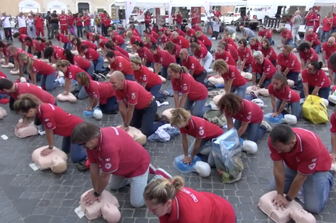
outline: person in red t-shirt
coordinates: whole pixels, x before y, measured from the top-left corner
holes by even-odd
[[[11,44],[7,44],[2,41],[0,41],[0,55],[1,53],[0,59],[4,60],[3,61],[2,64],[2,68],[10,66],[7,64],[9,64],[10,52],[8,50],[8,46],[12,45]]]
[[[58,18],[59,19],[60,27],[60,33],[64,35],[68,35],[68,15],[66,15],[64,10],[62,10],[61,13]]]
[[[296,116],[298,120],[301,116],[302,112],[302,108],[300,104],[300,97],[298,93],[294,90],[289,87],[287,79],[284,75],[280,74],[275,74],[272,79],[272,83],[268,86],[268,90],[270,95],[273,112],[272,116],[274,117],[278,117],[280,113],[288,114],[288,111],[285,111],[285,107],[288,105],[291,107],[290,112],[291,110],[291,114],[295,116]]]
[[[197,38],[199,40],[205,45],[208,51],[210,51],[212,46],[212,41],[205,35],[200,31],[197,31],[195,35]]]
[[[86,45],[81,45],[81,49],[80,53],[83,53],[85,56],[85,58],[92,62],[94,65],[94,71],[98,73],[103,72],[104,68],[103,66],[104,64],[104,59],[102,55],[101,55],[95,50]]]
[[[40,126],[42,123],[44,126],[45,132],[48,144],[48,146],[40,152],[42,156],[47,156],[53,152],[54,144],[54,135],[63,136],[62,146],[61,148],[65,153],[70,154],[71,160],[75,163],[83,162],[86,158],[86,151],[81,148],[83,147],[77,144],[71,143],[71,136],[73,129],[80,123],[84,121],[82,119],[74,115],[70,114],[62,109],[50,103],[45,103],[39,100],[36,96],[27,94],[21,97],[14,103],[14,107],[17,112],[24,117],[32,119],[35,118],[35,125]],[[15,127],[21,127],[20,125]]]
[[[125,41],[123,37],[117,33],[113,31],[112,31],[109,33],[111,38],[114,43],[123,49],[126,49],[126,45]]]
[[[286,124],[281,124],[274,127],[270,134],[268,141],[268,145],[270,152],[270,156],[274,164],[273,169],[274,176],[270,183],[270,190],[277,190],[277,195],[272,199],[273,204],[282,209],[287,207],[297,196],[299,191],[302,189],[304,202],[303,206],[306,211],[316,214],[320,213],[324,208],[327,203],[329,197],[329,193],[334,183],[334,178],[333,173],[329,172],[332,164],[332,159],[326,147],[319,136],[315,132],[300,128],[292,128]]]
[[[119,105],[119,111],[123,120],[123,126],[119,127],[126,131],[128,130],[130,126],[137,128],[147,137],[154,133],[159,127],[166,123],[160,122],[155,122],[155,118],[157,111],[157,105],[154,96],[138,83],[133,81],[126,80],[124,74],[119,71],[114,71],[111,76],[110,81],[116,91],[117,100]]]
[[[140,84],[156,98],[160,97],[160,92],[162,85],[162,80],[159,75],[158,75],[153,72],[147,67],[143,65],[141,58],[137,57],[133,57],[132,59],[131,57],[131,65],[134,72],[134,77],[136,81]]]
[[[68,14],[68,25],[71,35],[75,35],[75,28],[74,30],[75,19],[74,14],[73,16],[72,12],[69,11]]]
[[[177,44],[174,43],[170,41],[165,44],[164,50],[168,51],[171,55],[175,56],[176,60],[176,63],[181,64],[181,60],[180,59],[179,54],[181,50],[181,47]]]
[[[318,56],[314,49],[313,49],[309,43],[306,42],[302,42],[297,48],[298,52],[299,50],[299,55],[301,60],[302,70],[306,68],[309,63],[313,61],[318,61]]]
[[[208,156],[208,162],[210,166],[214,166],[214,161],[212,155],[210,151],[208,153],[204,153],[206,148],[206,144],[210,142],[224,133],[224,130],[218,126],[202,118],[197,117],[190,114],[190,112],[182,108],[176,108],[171,111],[172,115],[170,119],[170,124],[175,127],[180,129],[181,134],[182,138],[183,151],[185,156],[182,160],[182,162],[188,164],[192,164],[193,160],[196,155],[200,154]],[[195,138],[195,142],[191,144],[188,149],[188,143],[187,134]]]
[[[270,60],[274,66],[276,66],[277,58],[278,57],[277,54],[274,49],[271,45],[270,41],[269,40],[264,38],[262,41],[262,45],[261,52],[263,53],[264,57]]]
[[[241,97],[232,93],[226,93],[217,103],[220,112],[224,113],[227,120],[228,129],[235,128],[238,132],[238,136],[241,138],[245,138],[254,142],[256,142],[263,137],[264,133],[271,131],[271,126],[265,121],[263,121],[263,112],[261,108],[256,104]],[[233,123],[233,118],[235,120]]]
[[[44,39],[44,24],[43,26],[44,20],[41,14],[39,13],[37,13],[34,17],[35,26],[36,30],[36,37],[40,37],[40,34]]]
[[[81,145],[86,149],[88,158],[90,165],[90,171],[92,178],[93,189],[83,198],[84,205],[92,205],[95,201],[99,201],[101,195],[109,183],[110,180],[110,189],[117,190],[122,188],[129,184],[131,185],[130,196],[130,203],[133,207],[138,208],[142,207],[145,203],[143,195],[145,187],[147,184],[149,172],[154,169],[150,163],[150,155],[142,145],[134,140],[124,129],[123,127],[118,128],[114,127],[106,127],[102,128],[87,122],[83,122],[76,126],[72,133],[72,142]],[[163,174],[161,173],[166,172],[159,168],[153,173],[162,177],[172,178],[169,174]]]
[[[145,27],[146,29],[151,27],[150,26],[150,25],[152,21],[152,17],[153,18],[150,12],[148,10],[145,14]]]
[[[291,45],[289,46],[294,47],[293,37],[291,31],[288,29],[284,27],[283,28],[282,27],[280,31],[281,37],[281,41],[282,45]]]
[[[276,72],[276,68],[275,67],[270,60],[264,57],[261,51],[256,51],[252,54],[254,59],[252,63],[252,80],[254,87],[259,88],[267,88]]]
[[[299,82],[299,74],[301,70],[301,64],[297,57],[292,51],[293,48],[289,45],[285,45],[283,48],[281,53],[279,53],[277,61],[277,65],[276,67],[278,72],[281,73],[289,79],[293,81],[298,90],[301,90],[301,85]]]
[[[184,48],[188,49],[190,46],[190,42],[185,38],[184,37],[179,35],[178,32],[174,31],[172,35],[172,42],[178,45],[182,48]]]
[[[167,78],[168,74],[167,70],[169,65],[172,63],[176,63],[176,58],[167,51],[165,50],[161,50],[157,45],[153,44],[150,49],[154,57],[154,72],[161,75],[162,77]]]
[[[327,100],[330,92],[330,80],[323,70],[321,70],[323,63],[317,61],[313,61],[308,64],[306,69],[302,71],[303,92],[302,90],[301,94],[301,98],[307,98],[309,94],[310,95],[318,95],[318,96]]]
[[[37,48],[37,42],[36,40],[31,38],[32,37],[26,37],[24,40],[27,47],[28,45],[28,49],[27,52],[35,56],[36,56],[37,52],[36,50]]]
[[[106,57],[107,59],[110,64],[110,72],[108,76],[109,76],[115,71],[119,71],[124,74],[126,80],[134,81],[134,76],[130,61],[120,56],[116,56],[113,51],[109,51],[108,53],[107,51]]]
[[[118,110],[118,105],[117,100],[115,95],[115,91],[112,86],[111,83],[105,82],[100,82],[94,81],[89,78],[88,79],[87,73],[83,72],[81,72],[76,75],[76,80],[78,84],[84,87],[87,94],[88,94],[90,100],[90,106],[85,108],[85,110],[89,111],[93,111],[96,107],[99,107],[103,114],[116,114]]]
[[[231,54],[227,51],[225,51],[225,44],[221,43],[220,42],[217,46],[217,52],[215,54],[215,60],[222,59],[229,65],[237,66],[236,65],[236,63]]]
[[[146,47],[144,45],[142,42],[136,41],[133,45],[137,51],[138,55],[141,59],[143,64],[147,67],[153,67],[154,57],[151,51]]]
[[[330,56],[336,52],[336,50],[335,37],[330,37],[328,40],[328,42],[322,44],[322,61],[325,67],[326,66],[327,66],[329,70],[329,76],[332,82],[333,84],[334,82],[334,78],[333,71],[330,67],[329,64],[329,60]]]
[[[175,13],[176,17],[176,23],[179,28],[180,29],[181,29],[182,21],[183,21],[183,17],[181,11],[178,11]]]
[[[83,23],[82,14],[80,13],[76,13],[78,14],[75,14],[74,22],[76,26],[77,33],[77,37],[79,38],[83,38]]]
[[[329,11],[324,19],[323,18],[322,25],[322,32],[321,37],[320,39],[323,44],[330,36],[333,24],[333,18],[330,12]]]
[[[207,76],[207,72],[203,66],[201,64],[195,57],[188,55],[188,50],[186,49],[181,49],[180,53],[179,53],[181,61],[181,65],[187,68],[189,72],[189,74],[193,76],[196,81],[202,84],[204,84],[204,81]]]
[[[238,47],[234,40],[231,38],[229,33],[224,33],[223,38],[222,42],[221,40],[220,43],[225,42],[227,44],[231,44],[237,51]]]
[[[194,223],[198,222],[217,223],[233,223],[237,222],[234,209],[228,201],[221,197],[215,194],[207,192],[199,192],[190,188],[184,187],[184,180],[180,176],[176,176],[173,178],[168,180],[164,179],[158,179],[149,183],[146,187],[144,193],[145,203],[149,211],[159,218],[159,223],[167,223],[171,222],[180,223]]]
[[[171,82],[174,93],[174,98],[175,108],[179,108],[183,107],[187,110],[190,110],[192,115],[199,117],[203,117],[204,113],[204,107],[207,100],[207,90],[204,84],[197,82],[191,75],[187,73],[187,68],[179,65],[175,63],[173,63],[168,66],[168,74],[172,77]],[[179,94],[182,94],[181,99]]]
[[[87,12],[85,12],[83,18],[84,28],[87,32],[91,32],[91,19]]]
[[[193,56],[199,60],[200,60],[201,64],[208,73],[211,73],[212,71],[212,69],[210,68],[213,58],[212,54],[207,50],[205,46],[200,45],[195,42],[192,42],[190,45],[190,51],[192,52]]]
[[[71,42],[68,37],[61,33],[60,34],[58,30],[55,30],[54,33],[54,35],[56,39],[59,43],[59,45],[60,47],[63,43],[63,47],[65,51],[67,49],[71,50],[72,46],[71,48]]]
[[[93,77],[94,73],[94,67],[93,62],[86,59],[79,55],[76,55],[72,54],[71,50],[64,50],[64,55],[66,60],[67,60],[72,64],[76,66],[77,66],[85,71],[92,77]]]
[[[26,37],[27,37],[29,36],[25,34],[21,34],[17,32],[18,33],[15,33],[14,32],[13,37],[19,40],[20,43],[21,41],[21,49],[25,51],[26,50],[26,46],[25,41],[24,41]]]
[[[196,31],[190,27],[188,26],[185,27],[186,32],[186,36],[190,38],[196,35]]]
[[[316,53],[320,53],[321,51],[321,42],[320,42],[318,34],[314,32],[312,28],[310,28],[309,30],[308,28],[305,39],[316,52]]]
[[[263,40],[264,38],[268,39],[272,46],[272,40],[273,42],[272,38],[273,34],[272,30],[270,30],[266,29],[262,24],[261,26],[259,26],[258,36],[262,38]]]
[[[47,47],[44,51],[44,58],[46,59],[50,58],[51,63],[56,63],[60,60],[64,59],[64,49],[60,47],[56,46],[50,46],[52,47]]]
[[[336,111],[335,109],[330,118],[330,125],[331,141],[331,155],[334,163],[335,161],[336,163]]]
[[[317,16],[314,10],[314,8],[309,8],[309,10],[306,16],[305,15],[306,23],[306,31],[310,30],[308,29],[313,29],[314,27],[315,20]]]
[[[252,52],[256,51],[260,51],[262,47],[261,42],[260,43],[257,37],[254,37],[250,39],[250,48]]]
[[[186,36],[185,32],[184,32],[180,29],[179,25],[177,25],[174,27],[174,31],[176,31],[180,36],[185,37]]]
[[[114,52],[116,56],[121,56],[128,60],[129,60],[129,56],[128,52],[123,49],[110,40],[108,41],[107,41],[104,47],[104,51],[107,53],[108,51],[112,51]]]
[[[250,71],[252,62],[253,60],[252,53],[250,49],[250,48],[247,47],[247,40],[245,39],[240,39],[238,43],[239,45],[238,50],[238,54],[239,58],[237,64],[238,69],[241,71],[246,71],[244,72]]]
[[[245,78],[244,78],[236,67],[237,66],[229,65],[222,59],[219,59],[215,61],[213,65],[213,68],[218,74],[215,76],[218,77],[222,76],[224,80],[225,90],[227,92],[233,92],[237,91],[237,93],[241,98],[245,98],[246,90],[247,86],[246,84],[247,82]]]

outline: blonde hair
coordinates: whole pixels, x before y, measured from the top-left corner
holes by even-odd
[[[142,62],[140,57],[138,56],[134,56],[130,58],[130,61],[138,65],[142,65]]]
[[[179,128],[183,127],[182,124],[183,123],[188,122],[191,118],[191,113],[183,108],[175,108],[177,109],[173,109],[171,112],[172,115],[170,119],[170,123],[171,125],[176,127]]]
[[[229,68],[227,63],[223,59],[219,59],[215,61],[213,65],[213,70],[218,71],[216,72],[221,72],[221,71],[225,73],[227,72]]]
[[[43,103],[41,100],[34,95],[30,94],[21,94],[15,102],[14,101],[13,107],[16,112],[25,112],[25,113],[29,112],[29,110],[33,108],[37,108],[38,105],[42,105]]]
[[[182,66],[178,65],[180,64],[175,63],[171,63],[168,67],[168,69],[169,69],[174,72],[179,73],[188,73],[188,69],[186,67]]]
[[[144,36],[143,39],[144,37],[144,42],[147,43],[151,43],[151,40],[149,36]]]
[[[291,52],[292,52],[293,48],[292,46],[288,45],[284,45],[283,47],[286,51]]]
[[[90,84],[90,80],[86,72],[80,72],[76,74],[76,79],[79,80],[82,86],[86,87]]]
[[[131,35],[133,35],[133,32],[130,30],[129,29],[126,33],[126,36],[129,37]]]
[[[162,178],[156,179],[149,183],[146,187],[143,196],[145,200],[153,202],[155,204],[164,204],[168,202],[170,200],[175,198],[177,192],[181,190],[182,190],[183,186],[184,186],[184,182],[183,178],[179,176],[176,176],[171,179],[166,179]]]
[[[27,72],[30,73],[31,73],[33,69],[34,59],[30,57],[25,53],[21,53],[19,56],[19,60],[26,60],[27,62]]]
[[[69,61],[65,60],[62,60],[58,61],[56,65],[57,69],[59,69],[61,67],[66,67],[71,65]]]
[[[203,35],[204,34],[200,31],[197,31],[195,34],[196,37],[199,37]]]

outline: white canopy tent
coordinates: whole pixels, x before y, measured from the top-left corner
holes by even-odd
[[[314,5],[317,6],[334,6],[335,4],[335,0],[315,0]]]
[[[169,0],[169,6],[168,11],[169,15],[169,19],[171,22],[171,16],[172,8],[175,7],[204,7],[206,13],[209,13],[210,9],[210,7],[209,0],[195,0],[189,1],[173,0]]]
[[[261,6],[259,7],[268,6],[273,6],[275,1],[273,0],[268,1],[262,0],[247,0],[247,6],[257,6],[255,7]]]
[[[247,1],[241,0],[234,1],[234,0],[225,1],[221,0],[209,0],[210,7],[211,6],[245,6],[247,3]]]
[[[128,24],[128,21],[135,7],[140,7],[163,8],[169,8],[169,0],[128,0],[124,3],[126,8],[125,13],[126,19]]]

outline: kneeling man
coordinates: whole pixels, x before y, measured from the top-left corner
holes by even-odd
[[[312,213],[320,213],[325,207],[329,197],[329,193],[334,181],[334,177],[330,170],[332,162],[332,158],[319,136],[313,132],[302,128],[292,128],[284,124],[280,124],[271,131],[268,141],[268,145],[274,165],[273,172],[275,177],[271,180],[270,187],[271,190],[277,190],[277,194],[273,201],[275,205],[281,208],[286,208],[293,199],[297,196],[298,192],[302,189],[305,210]]]

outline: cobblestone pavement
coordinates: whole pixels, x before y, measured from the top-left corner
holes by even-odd
[[[34,171],[28,166],[31,162],[31,154],[33,150],[46,144],[45,136],[36,136],[24,139],[17,139],[14,134],[14,127],[20,117],[9,110],[7,104],[3,106],[8,112],[8,116],[0,121],[0,135],[6,134],[9,139],[5,141],[1,139],[0,154],[0,223],[12,222],[17,223],[62,223],[89,222],[85,217],[79,220],[74,211],[78,204],[80,195],[91,187],[89,172],[80,173],[69,160],[67,173],[57,176],[49,171]],[[146,147],[151,155],[153,164],[165,169],[173,175],[182,175],[186,181],[186,185],[200,191],[212,192],[229,200],[235,208],[239,223],[266,222],[271,222],[258,208],[257,204],[260,197],[268,191],[269,180],[272,175],[272,164],[266,144],[266,136],[259,144],[259,152],[255,155],[244,155],[243,160],[245,167],[242,179],[234,184],[223,184],[214,169],[211,176],[207,178],[200,178],[196,173],[188,174],[181,174],[172,166],[172,162],[175,157],[182,154],[181,137],[177,138],[165,144],[149,142]],[[149,213],[145,207],[137,209],[132,208],[129,201],[129,187],[113,192],[120,202],[123,223],[143,223],[148,222],[152,223],[159,222],[157,218]],[[327,206],[321,214],[316,216],[318,222],[336,222],[336,192],[334,188],[330,194],[330,198]],[[329,124],[323,125],[312,125],[305,121],[300,121],[297,126],[312,130],[321,137],[326,145],[330,146]],[[121,124],[121,119],[119,115],[105,115],[101,121],[87,120],[102,127]],[[75,105],[67,103],[59,103],[59,106],[69,112],[82,117],[82,110],[87,102],[79,101]],[[55,136],[55,146],[61,147],[61,137]],[[269,112],[271,108],[269,100],[265,99],[267,106],[264,112]],[[10,75],[8,70],[2,69],[13,81],[15,77]],[[53,93],[55,96],[63,90],[58,88]],[[105,222],[104,220],[99,219],[90,222]],[[160,113],[169,106],[159,108]],[[164,87],[169,89],[169,84]],[[329,112],[331,115],[332,107]]]

